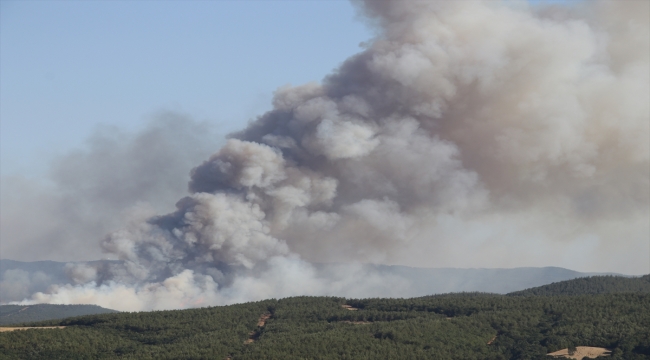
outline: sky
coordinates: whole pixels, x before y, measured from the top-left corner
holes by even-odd
[[[0,256],[23,260],[90,260],[107,256],[97,244],[105,235],[146,214],[164,214],[174,210],[174,203],[187,192],[190,171],[225,144],[224,135],[241,129],[267,111],[278,108],[272,99],[290,87],[323,80],[351,56],[367,49],[376,31],[349,1],[166,1],[162,2],[70,1],[4,1],[0,1],[0,164],[3,234],[0,244]],[[548,235],[534,233],[538,228],[546,228],[554,205],[523,210],[510,218],[506,213],[467,222],[452,213],[438,216],[435,230],[427,229],[451,244],[462,231],[465,244],[440,251],[433,241],[403,251],[392,249],[395,257],[390,259],[364,254],[363,260],[419,266],[501,267],[554,265],[585,271],[615,271],[627,273],[646,273],[650,268],[650,245],[644,241],[650,227],[644,216],[648,209],[634,210],[629,219],[607,218],[596,231],[566,235],[572,224],[559,226],[558,235],[549,247]],[[607,250],[611,243],[602,239],[622,230],[628,239],[619,252]],[[583,188],[575,207],[588,206],[592,188]],[[484,253],[461,261],[467,246]],[[570,7],[581,2],[533,1],[535,5],[552,3]],[[310,260],[309,252],[324,251],[317,247],[297,251]],[[567,29],[569,35],[583,36],[581,27]],[[342,212],[367,211],[351,205]],[[495,248],[489,239],[502,239],[501,245]],[[504,256],[504,248],[522,256]],[[553,258],[540,259],[537,254],[554,254]],[[609,183],[605,176],[593,188]],[[471,144],[465,144],[465,153],[471,153]],[[623,263],[628,254],[633,258],[628,264]],[[528,237],[525,242],[519,240],[524,232]],[[391,209],[388,201],[381,210]]]
[[[356,16],[354,9],[348,1],[183,1],[168,1],[155,4],[147,1],[122,2],[104,1],[2,1],[0,15],[0,147],[2,175],[20,174],[33,177],[45,174],[51,157],[81,146],[99,125],[114,125],[128,131],[140,130],[151,116],[161,111],[173,111],[213,123],[224,133],[242,128],[248,121],[269,108],[273,91],[279,86],[320,80],[342,61],[359,50],[359,44],[371,37],[371,32]]]
[[[162,111],[174,111],[214,124],[224,133],[235,131],[269,108],[273,91],[281,85],[319,81],[346,58],[360,50],[359,44],[372,38],[372,30],[361,21],[349,1],[164,1],[152,6],[150,1],[117,2],[113,1],[20,1],[2,0],[0,8],[0,175],[44,176],[53,156],[83,146],[85,140],[101,125],[114,125],[128,131],[140,130],[149,118]],[[566,3],[561,0],[541,1],[531,3]]]

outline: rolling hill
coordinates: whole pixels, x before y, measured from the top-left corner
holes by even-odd
[[[602,294],[621,293],[650,293],[650,275],[646,275],[641,277],[598,276],[580,278],[567,281],[557,282],[542,286],[515,292],[507,294],[513,296],[539,296],[572,295]]]

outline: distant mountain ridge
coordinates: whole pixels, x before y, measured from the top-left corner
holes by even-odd
[[[95,305],[62,305],[40,304],[34,305],[0,305],[0,326],[48,320],[61,319],[72,317],[110,313],[117,313],[118,311],[108,309]]]
[[[418,268],[396,265],[383,265],[367,264],[362,266],[362,273],[399,280],[404,285],[402,290],[398,295],[386,293],[386,288],[372,289],[362,294],[327,294],[329,295],[349,297],[378,297],[395,296],[405,298],[456,292],[483,292],[504,294],[553,283],[597,274],[580,272],[558,267],[544,267],[540,268],[528,267],[505,269]],[[27,262],[4,259],[0,259],[0,303],[19,301],[29,297],[36,292],[45,292],[53,284],[75,284],[66,273],[66,262],[46,261]],[[358,268],[358,265],[327,263],[329,264],[318,263],[314,265],[319,276],[328,277],[334,274],[346,273],[346,269]],[[106,265],[120,262],[112,260],[100,260],[87,262],[75,262],[91,265]]]
[[[399,275],[409,279],[419,286],[416,292],[405,297],[456,292],[483,292],[503,294],[556,282],[574,279],[591,275],[589,274],[558,267],[526,267],[507,269],[493,269],[477,268],[473,269],[445,268],[415,268],[403,266],[374,265],[380,273]]]

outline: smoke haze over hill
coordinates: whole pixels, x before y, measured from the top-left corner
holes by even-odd
[[[309,262],[383,263],[465,267],[571,265],[579,270],[639,273],[648,272],[650,133],[650,55],[649,2],[589,2],[571,7],[532,8],[525,2],[461,1],[354,1],[378,35],[321,82],[278,88],[273,99],[273,109],[230,138],[221,149],[191,170],[188,195],[177,202],[175,212],[153,216],[151,210],[133,209],[121,228],[101,240],[102,251],[124,262],[100,269],[84,265],[70,269],[77,282],[33,295],[33,302],[92,303],[119,310],[156,309],[218,304],[303,294],[372,293],[378,286],[388,291],[382,296],[394,296],[402,290],[399,279],[373,274],[353,265],[338,273],[319,274]],[[144,162],[139,170],[165,168],[166,162]]]

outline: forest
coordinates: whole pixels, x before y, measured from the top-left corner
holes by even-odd
[[[429,296],[407,299],[349,299],[334,297],[297,297],[199,309],[94,315],[33,323],[29,326],[65,326],[64,329],[40,330],[25,330],[0,333],[0,358],[7,359],[389,359],[550,359],[546,354],[560,349],[581,346],[603,347],[612,350],[611,359],[650,359],[650,293],[642,284],[650,281],[650,276],[639,278],[599,277],[572,280],[508,295],[477,293],[461,293]]]
[[[645,275],[641,277],[600,276],[596,276],[580,278],[569,281],[563,281],[507,294],[513,296],[542,295],[570,295],[616,293],[637,292],[650,293],[650,275]]]

